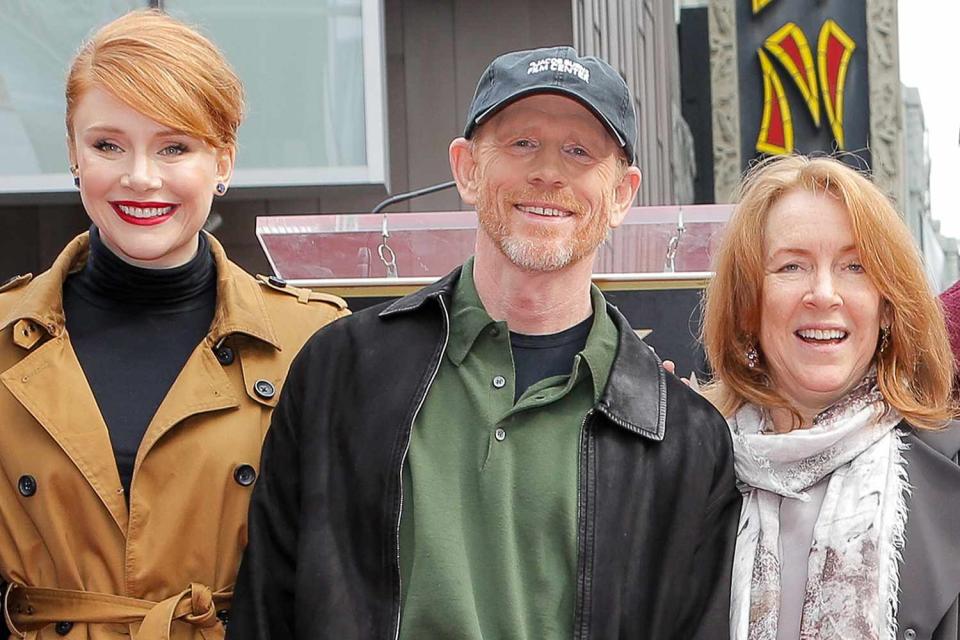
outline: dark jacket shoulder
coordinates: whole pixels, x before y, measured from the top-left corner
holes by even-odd
[[[423,345],[439,339],[443,326],[443,315],[440,311],[440,304],[448,304],[461,270],[459,267],[442,279],[403,297],[375,305],[350,313],[337,322],[327,325],[311,337],[303,349],[300,359],[317,358],[322,359],[337,354],[357,360],[371,359],[380,361],[398,357],[397,349],[423,349]],[[429,340],[411,342],[413,334]],[[442,297],[445,303],[438,301]]]
[[[725,420],[710,402],[663,368],[662,362],[653,350],[637,336],[624,316],[613,305],[608,305],[608,311],[617,326],[619,334],[618,353],[600,406],[609,411],[615,421],[626,423],[632,420],[636,423],[633,430],[658,442],[669,437],[677,438],[691,436],[699,441],[708,441],[730,449],[731,439]]]
[[[947,459],[955,459],[960,451],[960,420],[953,420],[941,429],[933,430],[922,430],[909,427],[913,437],[940,454]],[[908,427],[905,421],[901,426]]]
[[[911,490],[906,499],[907,519],[900,577],[900,598],[897,616],[900,634],[913,629],[912,637],[936,640],[957,640],[957,601],[960,594],[960,524],[960,468],[955,461],[960,446],[960,422],[954,421],[941,430],[918,430],[903,421],[899,427],[904,435],[903,441],[908,446],[902,453]]]

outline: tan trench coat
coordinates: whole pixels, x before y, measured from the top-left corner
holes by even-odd
[[[246,515],[262,442],[291,359],[314,330],[347,312],[341,299],[251,277],[227,259],[220,244],[209,238],[218,274],[217,307],[210,331],[190,357],[146,430],[136,461],[128,511],[107,430],[66,332],[62,307],[62,284],[69,273],[82,267],[87,255],[87,234],[72,240],[50,270],[31,280],[27,275],[4,286],[0,298],[0,569],[10,588],[4,614],[28,638],[109,639],[133,635],[141,640],[222,638],[225,630],[216,613],[228,608],[232,586],[246,541]],[[227,346],[232,350],[233,362],[223,364],[214,351]]]

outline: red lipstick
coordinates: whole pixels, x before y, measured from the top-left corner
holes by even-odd
[[[152,226],[161,224],[173,216],[179,208],[178,204],[164,202],[144,201],[109,201],[112,207],[117,215],[125,222],[139,226]]]

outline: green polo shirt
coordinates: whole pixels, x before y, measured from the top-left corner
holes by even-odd
[[[514,369],[507,323],[493,321],[484,309],[474,286],[472,259],[466,263],[455,290],[450,310],[451,328],[446,354],[414,425],[403,475],[404,499],[400,535],[400,552],[402,605],[400,638],[404,640],[447,638],[462,640],[546,640],[572,637],[577,567],[577,524],[579,441],[585,415],[595,406],[605,386],[617,347],[617,330],[606,311],[605,299],[595,286],[591,292],[594,318],[584,349],[574,357],[569,375],[551,377],[533,385],[514,403]]]

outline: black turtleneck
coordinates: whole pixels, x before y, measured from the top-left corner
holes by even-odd
[[[216,271],[209,245],[201,233],[197,255],[185,265],[168,269],[147,269],[134,266],[117,257],[102,241],[95,226],[90,231],[90,253],[84,268],[67,279],[64,286],[64,309],[67,331],[84,373],[108,428],[122,485],[128,500],[136,455],[146,429],[188,358],[209,330],[216,307]]]

